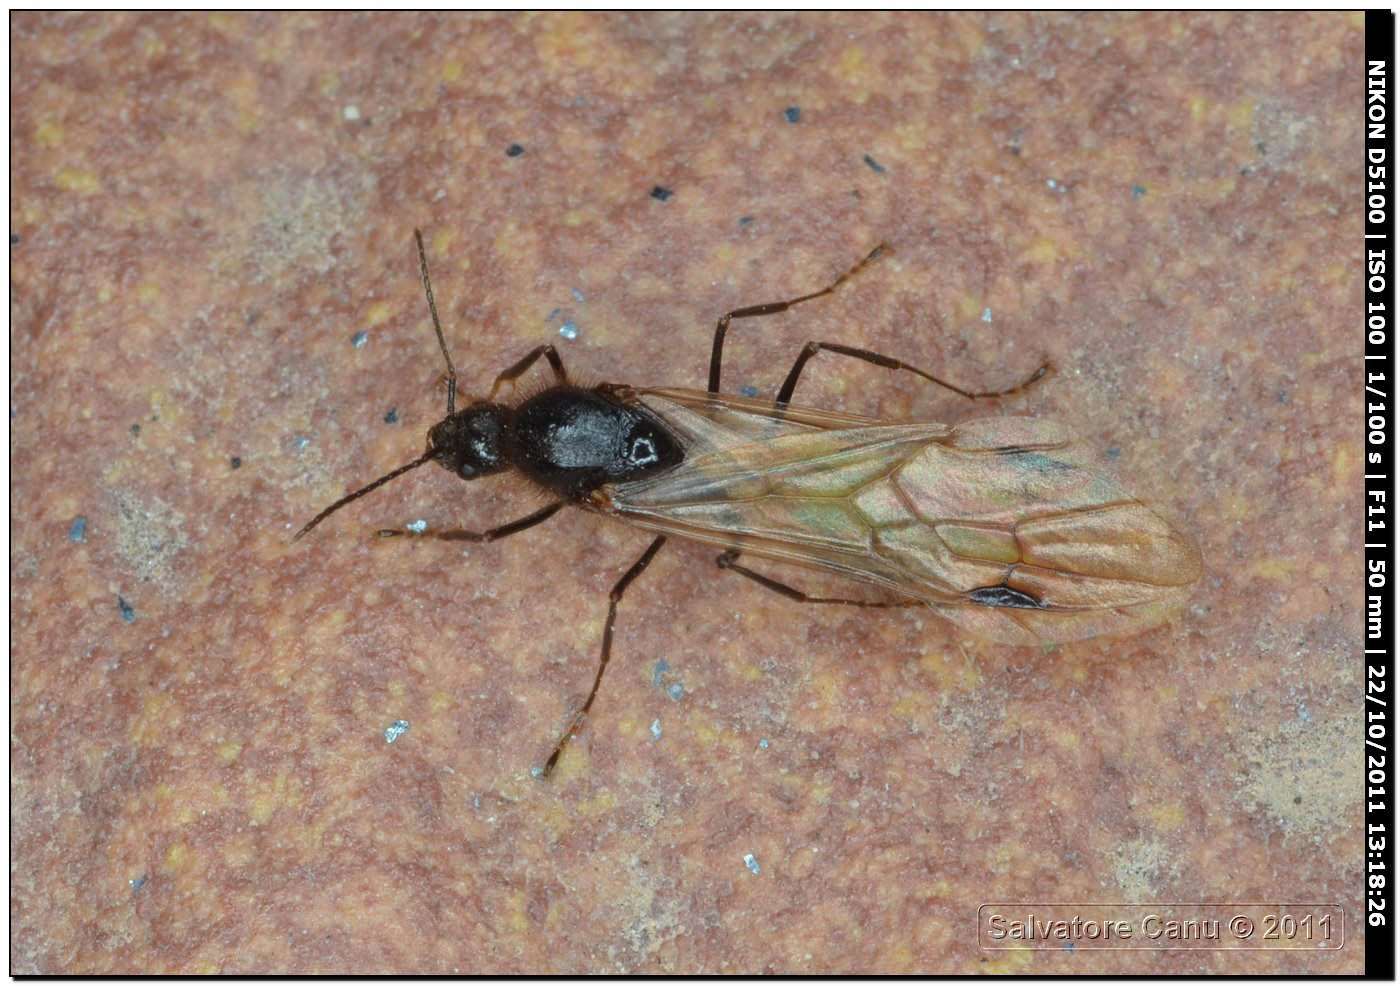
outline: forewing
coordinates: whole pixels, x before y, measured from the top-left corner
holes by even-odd
[[[685,391],[640,391],[635,397],[682,437],[686,462],[660,476],[608,488],[613,511],[640,525],[775,560],[827,570],[923,600],[975,635],[1020,645],[1130,632],[1155,624],[1179,608],[1201,569],[1196,547],[1141,501],[1089,465],[1058,424],[1018,417],[978,419],[955,426],[932,423],[895,424],[797,407],[784,408]]]

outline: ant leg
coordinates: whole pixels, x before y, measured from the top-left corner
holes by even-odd
[[[382,529],[377,532],[379,537],[386,538],[398,536],[423,537],[449,541],[466,541],[478,543],[485,543],[500,539],[543,522],[559,510],[565,504],[558,502],[549,505],[521,519],[481,532],[457,529],[439,531],[420,534],[405,528],[395,529]]]
[[[789,300],[739,308],[725,314],[718,320],[714,336],[707,391],[712,394],[719,393],[720,374],[724,339],[731,320],[779,313],[799,303],[817,298],[831,293],[841,284],[877,258],[882,252],[889,248],[887,243],[881,243],[856,264],[824,289]]]
[[[958,386],[902,361],[867,350],[829,342],[809,341],[801,352],[779,391],[775,402],[780,405],[789,403],[801,372],[808,361],[818,352],[824,350],[860,359],[885,368],[906,370],[969,399],[991,398],[1003,396],[1018,392],[1028,387],[1053,370],[1051,363],[1045,362],[1029,376],[1020,382],[1004,389],[989,391],[971,391]]]
[[[604,630],[600,661],[591,689],[583,705],[575,715],[568,728],[559,739],[542,769],[542,776],[549,777],[564,750],[584,721],[596,696],[606,667],[609,662],[617,605],[628,587],[647,567],[666,540],[665,535],[657,536],[642,555],[614,586],[609,595],[610,604]]]
[[[560,357],[552,343],[535,347],[521,359],[497,376],[487,400],[493,400],[502,384],[509,382],[514,386],[514,381],[533,365],[542,356],[546,358],[554,372],[556,383],[563,383],[567,381],[567,375]]]
[[[911,599],[906,600],[876,601],[828,597],[815,597],[736,563],[741,551],[737,549],[730,549],[717,556],[716,563],[719,568],[736,572],[754,581],[762,586],[799,603],[839,604],[870,608],[904,608],[924,605],[924,601]]]

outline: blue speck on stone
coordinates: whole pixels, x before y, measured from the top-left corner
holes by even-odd
[[[657,661],[653,671],[653,684],[658,687],[662,685],[665,674],[668,672],[670,667],[667,661],[663,660]]]
[[[85,539],[85,535],[87,523],[86,517],[78,516],[72,521],[68,535],[70,541],[77,543],[82,543]]]
[[[796,123],[800,118],[800,107],[794,105],[786,107],[783,112],[786,120],[790,123]]]
[[[148,877],[142,876],[128,880],[133,892],[140,891],[148,881]]]
[[[305,450],[310,444],[310,440],[307,436],[297,435],[293,437],[293,443],[296,449],[299,451]]]
[[[523,154],[526,150],[520,144],[513,143],[508,146],[505,153],[509,157],[517,157]]]
[[[586,299],[583,293],[578,287],[572,287],[570,290],[573,298],[578,302],[582,303]]]
[[[739,394],[745,397],[752,398],[757,397],[759,393],[758,388],[752,385],[744,385],[739,388]]]
[[[674,700],[679,700],[684,694],[685,689],[681,683],[677,682],[671,684],[667,690],[669,697]]]
[[[668,200],[674,193],[672,190],[663,186],[658,185],[653,187],[650,194],[652,198],[656,199],[663,202]]]
[[[368,337],[368,332],[363,330],[355,333],[351,337],[350,342],[354,348],[361,348],[367,343]]]
[[[406,529],[415,534],[423,534],[428,528],[428,521],[419,519],[412,522],[406,525]]]
[[[397,409],[396,407],[392,407],[384,414],[383,419],[386,424],[393,424],[399,421]]]
[[[981,314],[981,320],[985,323],[992,323],[992,311],[989,307],[985,307]]]
[[[885,167],[878,162],[868,153],[863,156],[864,163],[874,171],[882,174],[886,171]]]
[[[754,217],[745,215],[739,218],[738,222],[741,227],[750,225],[754,221]]]
[[[384,737],[386,742],[391,744],[403,735],[409,730],[410,725],[407,720],[399,719],[390,724],[384,731]]]
[[[654,719],[650,727],[650,731],[654,740],[659,739],[662,733],[659,722],[659,719]]]
[[[1118,447],[1110,447],[1105,450],[1105,456],[1111,459],[1117,459],[1121,454],[1121,449]]]
[[[118,595],[117,600],[120,616],[123,621],[129,623],[134,622],[135,618],[134,609],[122,596]]]
[[[576,323],[570,318],[560,326],[558,331],[560,336],[567,340],[573,340],[578,337],[579,331]]]
[[[747,869],[752,873],[756,875],[761,872],[761,867],[755,856],[751,853],[746,853],[743,857],[743,861]]]
[[[761,738],[757,746],[761,749],[767,749],[769,745],[769,741],[765,738]]]
[[[1134,199],[1140,199],[1147,194],[1147,190],[1145,187],[1138,184],[1133,184],[1131,187],[1131,193]]]

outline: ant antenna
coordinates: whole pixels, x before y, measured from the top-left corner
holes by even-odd
[[[421,276],[435,331],[448,368],[448,382],[446,414],[450,417],[454,413],[456,389],[456,372],[448,350],[440,323],[431,286],[421,231],[415,227],[414,233],[420,262]]]
[[[454,415],[456,388],[456,371],[449,354],[432,291],[421,231],[415,228],[414,232],[420,264],[421,276],[434,327],[448,370],[447,417]],[[435,458],[435,450],[431,448],[424,454],[412,461],[389,472],[367,485],[344,496],[321,511],[293,536],[294,541],[299,540],[328,516],[345,505],[369,493],[405,473]]]
[[[299,540],[329,515],[348,503],[365,495],[405,473],[433,459],[435,450],[429,449],[423,455],[412,461],[389,472],[367,485],[344,496],[321,511],[293,536],[293,541]]]

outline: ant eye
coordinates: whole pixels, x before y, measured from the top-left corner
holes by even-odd
[[[644,466],[656,463],[659,458],[654,442],[649,436],[642,435],[633,437],[630,448],[629,459],[633,466]]]

